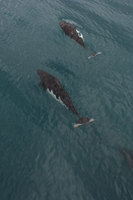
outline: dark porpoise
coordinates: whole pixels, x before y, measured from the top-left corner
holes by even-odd
[[[121,149],[119,149],[120,154],[123,156],[131,168],[133,168],[133,151],[123,148]]]
[[[82,118],[80,117],[78,112],[74,106],[71,99],[65,89],[61,84],[59,80],[53,76],[48,73],[43,71],[43,70],[38,69],[37,72],[40,78],[41,82],[40,81],[40,86],[45,90],[46,90],[53,95],[56,99],[57,100],[64,104],[67,108],[73,112],[79,119],[75,125],[74,123],[74,127],[76,128],[84,124],[86,124],[94,121],[94,119],[90,118]]]
[[[79,34],[79,31],[76,29],[77,28],[63,21],[62,20],[59,24],[61,28],[62,28],[66,35],[67,35],[74,40],[84,48],[87,49],[85,46],[83,39]]]

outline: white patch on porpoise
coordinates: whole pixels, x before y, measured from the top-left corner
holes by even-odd
[[[76,29],[76,31],[78,34],[78,36],[84,40],[83,35],[80,31]]]
[[[57,101],[67,108],[65,104],[63,102],[60,97],[58,99],[56,96],[53,92],[51,89],[51,92],[48,88],[47,91],[56,101]]]

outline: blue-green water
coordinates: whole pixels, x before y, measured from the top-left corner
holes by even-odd
[[[124,147],[133,150],[133,32],[133,0],[76,0],[34,0],[30,1],[24,0],[0,0],[0,200],[129,200],[133,199],[133,171],[125,160],[118,153],[119,148]],[[37,68],[42,69],[57,77],[67,89],[75,105],[81,116],[92,117],[96,119],[95,123],[74,130],[73,124],[78,119],[73,114],[42,90],[39,88],[39,78],[36,73]],[[86,46],[90,49],[85,51],[82,47],[65,35],[59,26],[59,22],[63,19],[73,21],[84,37]],[[89,60],[88,59],[89,53],[100,51],[103,53]]]

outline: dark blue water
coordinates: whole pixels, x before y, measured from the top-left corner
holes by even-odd
[[[127,148],[133,150],[133,32],[133,0],[100,0],[102,1],[94,0],[35,0],[30,1],[24,0],[0,0],[0,200],[118,200],[133,200],[133,171],[125,160],[118,152],[119,148]],[[66,88],[81,116],[92,117],[96,119],[95,123],[81,127],[75,130],[72,125],[78,120],[75,116],[59,103],[55,101],[52,97],[39,88],[39,78],[36,72],[38,68],[42,69],[57,77]],[[85,50],[79,45],[64,34],[59,25],[60,20],[65,20],[76,25],[78,29],[84,36],[85,44],[89,50]],[[99,51],[103,53],[89,60],[88,57],[93,51],[95,53]]]

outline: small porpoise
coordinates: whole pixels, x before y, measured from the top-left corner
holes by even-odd
[[[75,114],[79,119],[75,125],[74,123],[74,128],[76,128],[84,124],[86,124],[95,121],[94,119],[90,118],[82,118],[80,117],[78,112],[75,108],[69,95],[66,91],[64,87],[63,87],[58,79],[48,73],[43,71],[44,70],[38,69],[37,72],[38,76],[39,75],[41,82],[40,81],[40,85],[46,92],[46,90],[59,101]]]
[[[84,48],[87,49],[85,46],[83,39],[83,36],[81,35],[79,35],[79,31],[76,29],[77,28],[63,21],[62,20],[59,24],[61,28],[62,28],[66,35],[67,35],[71,38],[73,39]]]
[[[131,168],[133,168],[133,151],[123,148],[124,149],[119,149],[120,154],[123,156]]]

